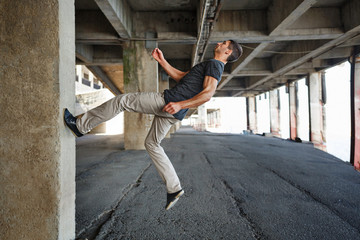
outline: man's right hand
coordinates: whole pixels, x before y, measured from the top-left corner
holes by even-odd
[[[164,61],[165,61],[165,59],[161,50],[157,48],[156,48],[152,51],[152,55],[155,60],[160,63]]]
[[[166,60],[161,50],[157,48],[155,48],[152,52],[152,56],[161,66],[171,78],[178,82],[182,79],[187,72],[186,73],[179,70],[171,66]]]

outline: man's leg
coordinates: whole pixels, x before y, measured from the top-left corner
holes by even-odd
[[[167,117],[172,117],[172,115],[166,112],[162,112],[162,108],[165,106],[165,102],[163,98],[161,93],[148,92],[140,92],[134,93],[122,94],[115,97],[106,102],[99,106],[87,112],[80,118],[76,119],[76,126],[79,131],[83,134],[88,132],[95,127],[100,124],[111,119],[123,111],[136,112],[150,114]]]
[[[155,116],[151,127],[147,136],[145,140],[145,147],[150,156],[153,161],[156,168],[159,174],[165,183],[168,193],[173,193],[181,190],[181,187],[179,179],[171,162],[164,151],[164,149],[159,145],[173,124],[180,120],[174,118],[170,118]]]
[[[155,116],[152,125],[148,134],[145,140],[145,147],[153,161],[156,168],[159,174],[163,180],[165,182],[168,194],[167,195],[167,201],[165,209],[168,210],[175,205],[178,200],[184,193],[181,187],[179,179],[171,162],[164,151],[160,144],[172,125],[178,121],[178,120],[172,117],[163,117]]]

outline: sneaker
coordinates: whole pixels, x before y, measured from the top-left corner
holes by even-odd
[[[76,120],[77,118],[72,115],[68,110],[66,107],[64,110],[64,121],[66,125],[76,137],[80,137],[84,135],[81,133],[80,132],[76,126]]]
[[[166,210],[168,210],[172,207],[173,207],[180,197],[184,194],[184,190],[180,190],[180,191],[173,193],[169,194],[168,192],[167,197],[167,203],[165,207]]]

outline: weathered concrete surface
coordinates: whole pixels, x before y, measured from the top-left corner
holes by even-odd
[[[77,190],[76,201],[76,230],[77,236],[81,236],[85,234],[88,238],[97,232],[99,226],[110,217],[112,213],[122,199],[133,186],[132,184],[136,184],[138,178],[142,173],[146,169],[150,166],[150,158],[145,151],[124,151],[124,135],[99,136],[91,135],[87,135],[77,139],[76,150],[77,161],[76,166],[77,171],[76,176],[76,186]]]
[[[278,89],[276,89],[269,92],[269,96],[270,112],[270,131],[273,136],[277,136],[280,137],[280,109],[279,102],[280,104],[279,97],[279,93]]]
[[[60,1],[56,0],[38,1],[21,1],[1,0],[0,5],[0,75],[1,82],[0,93],[1,119],[0,132],[0,239],[70,239],[75,237],[75,144],[74,137],[64,126],[62,119],[62,112],[65,105],[74,111],[75,43],[74,0]]]
[[[315,149],[309,144],[302,144],[279,139],[254,136],[215,134],[204,132],[195,132],[191,129],[182,128],[169,139],[164,140],[163,145],[180,177],[186,193],[176,206],[169,211],[165,211],[166,194],[163,184],[154,167],[151,166],[143,172],[134,170],[141,173],[128,182],[136,183],[118,203],[117,207],[112,210],[111,215],[98,230],[96,239],[305,239],[360,239],[360,206],[360,174],[354,170],[352,166],[322,151]],[[108,181],[102,182],[99,174],[95,188],[107,187]],[[124,158],[130,158],[139,152],[123,151],[128,153]],[[115,190],[110,188],[101,195],[114,194]],[[93,207],[104,199],[98,197],[92,204]],[[113,166],[122,167],[121,159]],[[132,170],[131,166],[125,171],[119,170],[124,174]],[[113,164],[109,163],[105,169],[111,169]],[[147,158],[146,152],[142,152],[143,158]],[[85,234],[82,236],[94,239],[94,234],[91,238]],[[123,178],[120,172],[117,179]]]
[[[248,125],[249,130],[253,132],[253,133],[257,133],[257,120],[256,103],[256,98],[252,96],[247,98],[248,100],[248,111],[247,111],[249,116],[248,117],[249,122]]]
[[[326,134],[324,124],[324,115],[323,104],[321,96],[322,89],[321,78],[321,72],[317,72],[309,75],[309,95],[310,107],[309,105],[310,125],[311,137],[310,141],[313,142],[315,147],[320,149],[326,151],[326,137],[325,139]]]
[[[200,106],[199,105],[197,109],[198,113],[198,118],[195,126],[198,131],[206,131],[207,129],[207,109],[205,105],[206,104],[204,104]]]
[[[124,45],[124,89],[126,93],[141,92],[158,92],[158,63],[151,57],[151,51],[145,49],[145,41],[133,41]],[[152,123],[153,115],[128,112],[124,112],[124,124],[125,146],[126,149],[145,149],[144,145],[144,141],[150,128]]]
[[[354,161],[354,167],[358,170],[360,171],[360,150],[359,152],[360,146],[360,58],[356,58],[355,71],[355,77],[354,82],[355,80],[354,94],[355,100],[354,98],[355,124],[355,143],[354,150],[355,148]]]
[[[289,103],[290,121],[290,138],[294,141],[297,136],[297,112],[296,93],[297,95],[296,90],[295,83],[293,82],[289,84]]]

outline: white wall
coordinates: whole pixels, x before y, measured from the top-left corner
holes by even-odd
[[[345,161],[350,161],[350,133],[351,129],[350,110],[350,64],[347,62],[327,70],[325,74],[327,93],[327,103],[325,104],[326,118],[326,136],[327,152]]]
[[[269,92],[261,94],[257,96],[256,95],[257,113],[257,117],[258,133],[269,133],[270,131],[270,118],[269,99]],[[265,97],[266,94],[266,99]],[[261,97],[261,101],[260,99]]]

